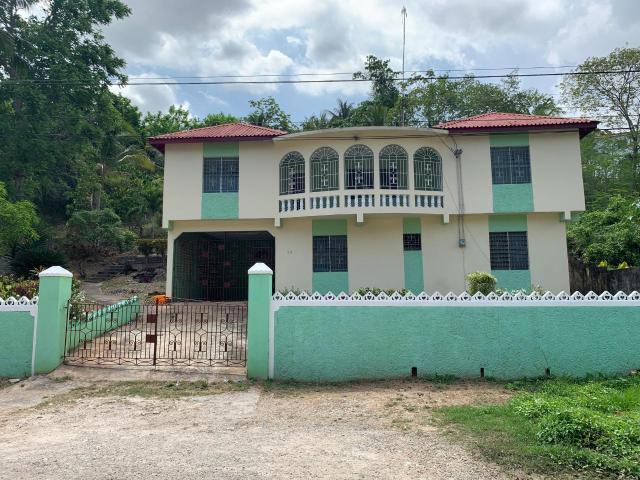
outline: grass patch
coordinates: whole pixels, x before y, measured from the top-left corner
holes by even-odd
[[[7,387],[11,385],[8,378],[0,377],[0,390]]]
[[[79,387],[67,392],[48,399],[39,406],[45,407],[56,404],[64,403],[90,397],[127,396],[150,398],[170,399],[199,396],[205,396],[238,391],[245,391],[250,387],[251,383],[246,381],[238,382],[221,382],[209,383],[205,380],[190,382],[129,381],[95,384]]]
[[[515,468],[521,468],[533,472],[559,475],[580,473],[586,476],[640,478],[640,377],[622,377],[618,378],[596,378],[580,380],[562,379],[530,380],[507,384],[518,393],[504,405],[444,407],[435,411],[442,423],[456,425],[454,433],[469,435],[474,446],[491,460]]]

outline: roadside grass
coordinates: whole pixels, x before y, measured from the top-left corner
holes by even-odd
[[[434,410],[439,423],[452,427],[450,432],[460,440],[469,442],[490,460],[510,467],[536,473],[559,475],[579,475],[589,478],[640,478],[640,376],[611,378],[593,378],[580,380],[560,378],[518,381],[506,385],[517,393],[505,405],[484,405],[445,407]]]
[[[210,383],[205,380],[197,381],[178,381],[174,382],[150,381],[128,381],[94,384],[76,387],[68,392],[54,396],[42,403],[37,407],[46,407],[74,401],[90,397],[107,397],[111,396],[168,399],[173,399],[198,396],[206,396],[239,391],[245,391],[250,387],[251,383],[247,381],[235,382],[216,382]]]
[[[7,387],[11,385],[11,384],[8,378],[2,377],[0,377],[0,390]]]

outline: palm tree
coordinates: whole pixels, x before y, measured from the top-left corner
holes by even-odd
[[[337,108],[327,111],[332,116],[330,121],[333,126],[341,127],[346,125],[354,110],[354,104],[350,103],[346,100],[337,99]]]

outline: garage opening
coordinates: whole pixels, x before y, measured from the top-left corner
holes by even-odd
[[[245,301],[248,297],[248,269],[258,262],[266,263],[275,273],[275,239],[269,232],[208,232],[206,233],[183,233],[175,240],[174,247],[173,279],[172,296],[177,299],[191,299],[209,301]]]

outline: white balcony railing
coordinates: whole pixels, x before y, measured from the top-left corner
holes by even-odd
[[[350,192],[336,193],[317,193],[292,195],[278,199],[278,211],[280,216],[300,216],[317,214],[363,212],[375,212],[394,211],[407,209],[413,211],[433,211],[441,214],[444,208],[444,195],[435,193],[431,194],[419,193],[354,193]]]

